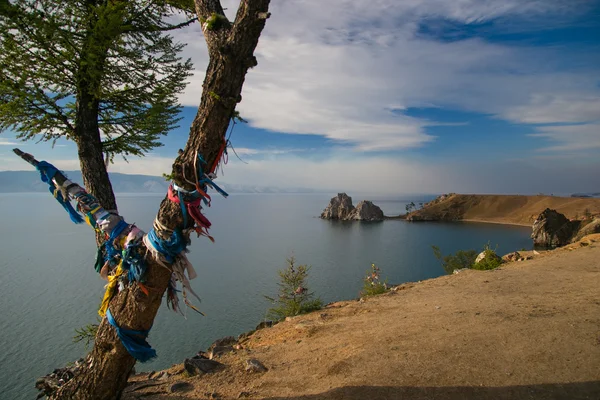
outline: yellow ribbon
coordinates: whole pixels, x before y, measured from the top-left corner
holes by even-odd
[[[104,317],[108,308],[110,301],[114,295],[116,287],[117,287],[118,279],[124,272],[122,268],[122,261],[118,266],[113,275],[108,275],[108,283],[105,287],[106,289],[98,314],[102,317]]]
[[[99,205],[96,209],[92,210],[88,213],[85,214],[85,219],[88,225],[92,227],[97,231],[99,230],[96,226],[95,222],[96,221],[92,220],[94,214],[100,210],[101,208]]]

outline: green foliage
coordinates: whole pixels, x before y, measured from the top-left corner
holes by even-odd
[[[215,13],[212,13],[210,17],[200,21],[204,24],[206,24],[206,29],[210,31],[215,31],[228,24],[228,19],[223,15]]]
[[[497,248],[493,250],[491,248],[489,242],[484,246],[484,258],[477,263],[472,265],[472,269],[481,270],[491,270],[499,267],[503,260],[498,256],[496,252]]]
[[[212,91],[210,91],[209,90],[208,95],[215,100],[220,101],[221,99],[221,97],[216,93]]]
[[[241,117],[240,112],[236,110],[234,110],[232,114],[231,118],[234,123],[240,122],[243,123],[247,123],[248,121]]]
[[[83,341],[85,341],[85,346],[87,349],[90,343],[94,342],[95,338],[99,325],[97,324],[89,324],[78,329],[75,329],[76,334],[73,338],[73,342],[76,343]]]
[[[275,298],[264,296],[276,306],[269,309],[267,316],[276,321],[284,319],[285,317],[298,315],[321,309],[323,304],[319,298],[314,299],[314,293],[309,291],[305,283],[311,266],[302,265],[296,266],[294,257],[287,259],[288,266],[285,269],[277,271],[281,282],[278,283],[279,288],[279,296]]]
[[[184,89],[192,67],[191,60],[183,61],[178,55],[184,45],[177,42],[166,32],[192,23],[193,0],[111,1],[88,2],[44,0],[0,1],[0,131],[14,130],[20,140],[32,139],[55,142],[59,137],[77,141],[83,129],[92,130],[103,140],[103,151],[111,161],[115,154],[142,156],[154,147],[161,146],[160,137],[178,125],[180,107],[176,96]],[[168,17],[181,10],[191,18],[188,22],[178,25],[168,24]]]
[[[407,213],[410,213],[411,211],[416,209],[416,206],[414,202],[408,203],[405,207]]]
[[[461,250],[457,251],[454,255],[443,256],[438,246],[432,245],[432,247],[435,257],[441,262],[442,266],[447,274],[452,274],[454,270],[466,268],[472,268],[473,265],[478,254],[477,250]]]
[[[385,293],[388,289],[387,286],[387,282],[382,282],[380,279],[380,269],[373,263],[371,266],[371,270],[366,272],[368,273],[363,280],[363,287],[360,293],[362,297],[377,295]]]
[[[497,268],[502,263],[502,259],[496,254],[496,249],[492,250],[488,241],[488,243],[484,246],[483,252],[486,252],[484,257],[478,264],[474,263],[480,253],[475,250],[459,250],[453,255],[443,256],[439,247],[432,245],[432,249],[436,258],[441,262],[442,266],[447,274],[452,274],[454,270],[466,268],[480,270],[489,270]]]

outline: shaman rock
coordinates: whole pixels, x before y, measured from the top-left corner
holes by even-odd
[[[351,220],[368,221],[383,221],[384,217],[383,211],[377,206],[370,201],[361,201],[352,212],[348,215],[347,219]]]
[[[335,197],[333,197],[330,201],[328,205],[322,213],[320,218],[324,219],[333,220],[347,220],[347,218],[354,209],[352,202],[352,198],[345,193],[340,193]]]

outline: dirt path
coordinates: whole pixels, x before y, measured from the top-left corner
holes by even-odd
[[[226,366],[214,373],[188,379],[181,372],[163,381],[148,381],[146,376],[135,377],[124,399],[267,398],[272,399],[600,399],[600,243],[592,243],[576,250],[561,250],[547,253],[533,260],[508,264],[495,271],[465,271],[458,274],[401,286],[388,294],[361,301],[335,303],[319,312],[295,318],[258,332],[242,345],[243,349],[217,358]],[[268,368],[268,372],[251,374],[244,371],[243,364],[249,358],[257,358]],[[169,387],[175,382],[187,382],[194,386],[185,392],[169,394]],[[137,386],[149,383],[158,385],[133,391]],[[179,365],[171,369],[171,373],[182,371]]]

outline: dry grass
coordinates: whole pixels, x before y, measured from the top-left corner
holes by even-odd
[[[554,209],[565,215],[570,219],[583,218],[586,210],[595,215],[600,215],[600,199],[545,196],[499,195],[475,195],[455,194],[440,202],[433,204],[411,214],[418,217],[429,217],[434,220],[457,220],[486,222],[521,225],[531,225],[538,215],[547,208]]]
[[[153,387],[130,394],[123,398],[170,399],[236,398],[240,395],[263,399],[386,399],[390,398],[431,399],[595,399],[600,391],[600,302],[598,296],[600,285],[600,247],[593,236],[584,244],[545,253],[532,260],[507,264],[494,271],[467,271],[417,283],[405,284],[383,295],[370,297],[365,301],[337,302],[320,311],[297,317],[257,332],[242,344],[242,348],[219,359],[227,366],[215,373],[195,378],[171,377],[161,388]],[[270,370],[262,374],[249,374],[242,369],[243,362],[250,357],[260,359]],[[166,392],[170,384],[180,380],[192,382],[194,389],[177,397]],[[143,384],[146,380],[144,376],[136,376],[133,381]]]

